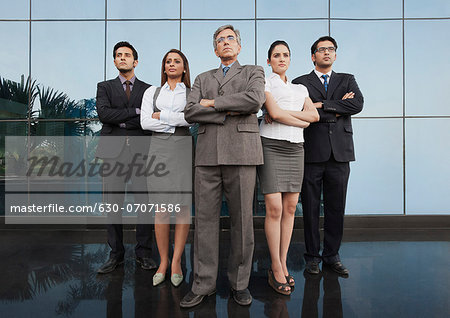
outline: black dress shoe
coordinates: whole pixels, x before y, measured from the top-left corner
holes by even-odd
[[[215,292],[215,290],[207,295],[200,295],[196,294],[191,291],[188,292],[183,298],[180,302],[180,307],[185,308],[190,308],[195,306],[201,303],[206,296],[210,296],[214,294]]]
[[[305,268],[308,273],[311,274],[318,275],[320,271],[318,262],[308,261],[306,264]]]
[[[349,274],[349,270],[339,261],[331,264],[324,264],[326,265],[335,272],[342,276],[348,276]]]
[[[250,305],[252,301],[252,297],[248,289],[248,288],[241,290],[236,290],[232,288],[232,290],[231,288],[233,298],[235,302],[242,306]]]
[[[109,258],[108,261],[103,264],[97,271],[97,273],[101,274],[105,274],[111,272],[115,270],[117,266],[124,263],[124,260],[122,259],[113,258]]]
[[[140,266],[141,268],[145,270],[150,270],[158,268],[155,262],[152,258],[148,257],[136,257],[136,261]]]

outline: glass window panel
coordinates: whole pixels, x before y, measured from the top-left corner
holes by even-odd
[[[175,21],[158,22],[154,21],[138,22],[132,22],[119,21],[108,23],[107,32],[107,46],[106,55],[107,73],[106,75],[107,79],[115,78],[119,74],[113,63],[113,49],[115,44],[120,41],[128,41],[134,46],[138,53],[138,57],[139,63],[135,69],[136,75],[139,79],[144,81],[150,84],[160,86],[161,72],[161,62],[163,57],[166,52],[173,48],[179,48],[179,22]],[[126,30],[134,30],[133,34]]]
[[[302,0],[286,0],[282,2],[279,2],[271,0],[257,0],[257,17],[260,18],[328,18],[328,0],[318,0],[314,1]]]
[[[254,18],[255,14],[255,8],[254,10],[255,0],[227,0],[226,3],[222,0],[182,0],[182,18],[203,18],[207,19],[220,18],[228,19],[239,18]]]
[[[35,22],[32,26],[33,31],[32,52],[32,77],[39,83],[42,94],[47,91],[48,95],[37,102],[46,104],[41,111],[41,116],[48,118],[54,118],[86,116],[86,111],[77,113],[76,109],[81,100],[95,98],[97,82],[102,81],[104,76],[104,22]],[[71,104],[65,105],[70,109],[67,113],[62,102],[57,98],[59,93],[66,94],[66,101]],[[67,41],[67,34],[71,34],[70,41]],[[36,106],[35,111],[40,109]]]
[[[98,136],[100,135],[100,131],[102,127],[102,124],[97,120],[93,120],[91,121],[87,121],[85,131],[85,135],[88,136]]]
[[[2,8],[2,10],[0,10],[0,19],[29,19],[29,0],[13,0],[15,1],[7,0],[0,0],[0,8]]]
[[[31,135],[40,136],[82,136],[86,135],[90,133],[92,125],[87,121],[56,121],[58,122],[37,120],[33,122],[30,131]]]
[[[12,21],[8,22],[0,22],[0,33],[3,43],[7,43],[7,46],[4,45],[0,51],[0,77],[17,82],[19,83],[22,75],[28,76],[28,60],[29,56],[28,54],[29,48],[28,44],[29,26],[28,22],[19,22]]]
[[[28,86],[26,85],[28,77],[28,42],[29,26],[28,22],[18,22],[12,21],[10,22],[0,22],[0,34],[4,43],[7,43],[0,52],[0,118],[26,118],[27,114],[28,94]]]
[[[449,132],[450,122],[449,118],[438,119],[434,118],[432,119],[406,119],[406,143],[405,147],[406,153],[406,214],[450,214],[450,207],[448,203],[448,198],[450,186],[450,168],[449,164],[450,152],[450,136]]]
[[[1,120],[0,125],[0,146],[1,146],[3,150],[0,150],[0,154],[4,154],[4,137],[7,136],[26,136],[28,131],[27,128],[28,122],[26,121],[19,121],[15,122],[11,121],[6,122]]]
[[[179,18],[180,14],[180,0],[154,0],[150,1],[146,0],[135,0],[132,2],[126,2],[119,0],[107,0],[107,6],[108,18],[117,19],[134,19],[138,18],[140,19],[163,18]]]
[[[449,83],[448,76],[450,72],[450,64],[448,61],[447,54],[450,50],[450,42],[444,39],[448,38],[448,30],[450,30],[450,20],[443,21],[405,21],[405,67],[406,115],[450,115],[450,109],[447,96]]]
[[[220,59],[215,55],[213,45],[213,35],[216,29],[221,26],[230,23],[226,21],[202,22],[189,22],[182,23],[182,48],[189,61],[191,72],[191,81],[194,82],[195,77],[199,74],[208,70],[219,67],[220,63]],[[254,22],[240,21],[233,21],[232,25],[240,31],[242,48],[238,58],[240,65],[255,63],[255,41]]]
[[[333,68],[337,72],[353,73],[365,100],[364,110],[356,116],[399,116],[403,115],[402,100],[402,21],[332,21],[331,28],[331,34],[336,40],[338,44],[337,58]]]
[[[425,2],[421,0],[405,0],[405,18],[416,17],[450,17],[450,2],[447,0],[429,0]]]
[[[30,134],[34,136],[99,136],[102,125],[98,120],[90,120],[68,121],[49,121],[37,120],[32,122],[30,129]],[[19,130],[17,133],[10,133],[10,135],[22,135]],[[8,128],[13,129],[9,125]],[[2,127],[0,124],[0,130]]]
[[[346,214],[403,214],[403,158],[402,119],[353,119],[353,126],[356,161],[350,164],[351,170],[348,188]]]
[[[331,3],[331,13],[330,11],[331,18],[402,18],[402,0],[385,0],[371,1],[349,0],[332,0]]]
[[[4,179],[5,173],[5,136],[23,136],[27,135],[27,130],[28,122],[0,122],[0,215],[5,215],[5,183]],[[17,153],[13,155],[16,160],[18,165],[22,165],[22,156]]]
[[[31,15],[32,19],[103,19],[105,16],[105,0],[63,0],[32,0],[32,10]]]
[[[292,57],[290,66],[286,76],[291,80],[301,75],[311,72],[314,67],[311,60],[310,47],[315,40],[321,36],[328,33],[328,25],[326,21],[259,21],[257,30],[258,42],[258,64],[264,67],[266,74],[270,74],[271,69],[267,64],[268,50],[271,44],[277,40],[285,40],[288,44],[290,48]]]

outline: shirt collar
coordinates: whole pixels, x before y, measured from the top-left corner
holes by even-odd
[[[226,66],[221,63],[221,67],[222,69],[226,67],[232,68],[230,67],[236,62],[233,62],[233,63],[227,66]]]
[[[184,83],[183,82],[177,83],[175,90],[176,89],[181,88],[181,89],[185,89],[186,87]],[[162,87],[162,89],[169,90],[170,90],[170,87],[167,81]]]
[[[128,80],[120,74],[119,73],[119,78],[121,82],[122,85]],[[135,74],[130,80],[132,86],[133,85],[134,85],[136,78]]]
[[[315,74],[319,77],[319,80],[324,74],[328,75],[328,79],[332,78],[331,77],[332,72],[331,70],[327,73],[322,73],[318,71],[315,69],[314,70]]]
[[[282,80],[279,74],[273,72],[269,75],[269,79],[271,80],[276,78],[280,80],[282,82],[284,83],[282,84],[288,84],[290,83],[288,78],[286,74],[286,81],[287,79],[286,83]]]

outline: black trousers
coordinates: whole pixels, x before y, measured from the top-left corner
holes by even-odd
[[[127,191],[133,193],[134,203],[148,204],[147,184],[145,176],[138,176],[134,173],[120,175],[118,172],[117,163],[122,164],[125,168],[131,162],[136,154],[129,145],[125,145],[123,150],[117,158],[109,159],[103,159],[105,166],[116,170],[112,173],[107,169],[104,170],[103,184],[103,201],[108,203],[117,205],[119,209],[123,207],[125,195]],[[125,249],[123,243],[123,227],[121,213],[108,214],[108,220],[112,223],[107,225],[108,243],[111,249],[110,257],[124,259]],[[140,222],[138,214],[138,224],[136,226],[136,239],[135,254],[139,257],[150,257],[152,245],[152,233],[153,225],[145,222]],[[146,164],[140,155],[139,160],[135,161],[139,164]],[[129,178],[131,182],[131,188],[126,186]]]
[[[319,262],[323,259],[324,263],[333,263],[341,260],[338,253],[340,248],[343,232],[343,226],[348,180],[350,171],[349,162],[337,162],[332,155],[328,161],[319,163],[305,163],[304,174],[301,196],[303,210],[305,245],[306,247],[305,260]],[[323,187],[324,213],[324,239],[322,256],[319,254],[320,250],[320,239],[319,224],[321,193]]]

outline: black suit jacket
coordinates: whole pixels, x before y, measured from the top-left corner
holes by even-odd
[[[137,79],[135,81],[130,95],[130,99],[128,99],[118,76],[115,79],[101,82],[97,84],[96,106],[99,119],[102,125],[100,136],[117,136],[113,138],[100,138],[97,149],[96,156],[100,158],[114,158],[118,156],[122,150],[125,143],[125,136],[143,136],[151,134],[151,132],[142,130],[140,123],[140,115],[136,114],[136,108],[141,108],[142,98],[145,91],[150,85]],[[120,123],[125,123],[126,128],[119,128]]]
[[[305,162],[310,163],[324,162],[329,160],[331,154],[333,154],[336,161],[341,162],[355,161],[353,141],[352,137],[353,133],[351,120],[351,116],[360,112],[363,107],[363,97],[360,91],[353,75],[344,73],[338,73],[332,72],[329,83],[327,92],[325,92],[324,86],[313,70],[310,74],[301,76],[293,80],[292,83],[305,85],[309,91],[309,95],[313,102],[323,102],[323,108],[318,109],[320,117],[319,122],[313,123],[304,130],[304,136]],[[354,92],[355,96],[351,99],[342,100],[342,97],[349,92]],[[336,114],[341,115],[336,118]]]

